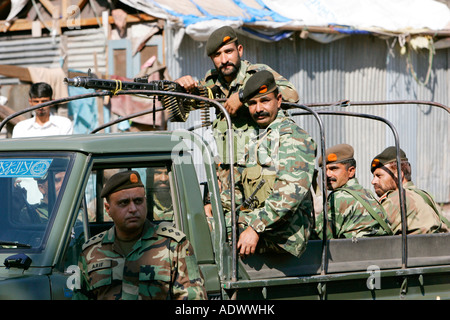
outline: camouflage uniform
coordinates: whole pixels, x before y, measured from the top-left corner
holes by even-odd
[[[426,203],[419,193],[421,191],[410,181],[403,184],[404,192],[405,190],[407,226],[408,234],[420,234],[444,232],[448,232],[450,230],[447,226],[441,219],[440,214],[434,210],[439,210],[434,201],[430,199],[436,208],[434,208]],[[392,229],[395,234],[401,234],[402,229],[401,220],[401,216],[399,196],[399,192],[398,189],[394,191],[388,191],[379,199],[388,214],[388,219],[391,223]]]
[[[382,207],[370,192],[361,186],[356,178],[352,178],[344,185],[331,192],[328,197],[327,202],[328,220],[327,235],[327,239],[336,238],[348,238],[387,235],[392,233],[387,222],[387,215]],[[372,208],[375,214],[379,215],[382,220],[386,223],[387,230],[378,222],[364,206],[362,202],[358,200],[350,193],[344,189],[348,189],[361,197],[364,202]],[[316,219],[316,226],[315,231],[321,240],[323,237],[323,231],[324,223],[323,214],[319,214]]]
[[[206,293],[203,284],[203,279],[199,271],[196,259],[191,246],[183,233],[171,227],[167,223],[159,225],[151,223],[147,220],[144,227],[143,235],[134,245],[128,255],[124,254],[118,240],[115,236],[114,227],[93,237],[83,245],[83,251],[80,258],[79,265],[82,273],[81,278],[81,289],[75,291],[74,299],[163,299],[205,299]]]
[[[151,203],[150,207],[153,213],[153,221],[162,220],[166,220],[173,221],[173,206],[170,192],[170,188],[164,188],[161,190],[156,190],[149,192],[150,196]]]
[[[269,70],[273,74],[279,90],[282,95],[283,101],[295,103],[299,100],[298,94],[294,86],[286,79],[265,64],[252,64],[245,60],[241,60],[241,65],[238,73],[235,79],[228,85],[216,69],[212,69],[207,72],[204,79],[200,81],[200,85],[215,89],[215,99],[221,99],[228,98],[233,94],[238,92],[252,75],[257,72],[263,70]],[[247,106],[243,105],[237,112],[237,114],[231,118],[234,138],[234,163],[243,157],[243,151],[245,146],[250,140],[258,134],[259,127],[251,117]],[[227,164],[219,169],[219,179],[223,182],[222,188],[229,188],[228,179],[229,172],[228,167],[229,161],[227,139],[226,137],[227,123],[221,112],[213,122],[213,132],[217,147],[220,160],[222,164]]]
[[[287,251],[295,256],[299,257],[305,250],[311,227],[310,221],[313,204],[309,189],[313,179],[316,144],[308,134],[300,128],[280,110],[275,120],[251,143],[246,146],[245,157],[237,163],[236,174],[236,202],[238,206],[253,193],[263,177],[266,182],[256,195],[257,200],[253,202],[254,210],[243,208],[237,211],[239,226],[245,228],[250,225],[261,237],[258,245],[263,244]],[[231,227],[230,206],[230,191],[225,189],[222,193],[222,201],[226,210],[226,221],[229,232]]]
[[[252,64],[245,60],[241,60],[241,66],[235,79],[228,85],[220,75],[216,69],[212,69],[207,72],[204,80],[199,83],[210,88],[215,87],[216,99],[229,98],[232,94],[237,93],[251,76],[258,71],[264,70],[268,70],[273,73],[280,92],[285,102],[298,102],[298,95],[293,85],[287,80],[268,66],[263,64]],[[237,112],[236,116],[232,117],[234,140],[234,153],[235,157],[234,162],[242,158],[244,147],[252,137],[256,136],[259,128],[250,115],[247,106],[243,105]],[[228,158],[226,138],[227,123],[221,112],[213,123],[214,134],[222,163],[228,163]]]

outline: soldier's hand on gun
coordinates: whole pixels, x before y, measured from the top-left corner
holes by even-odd
[[[231,116],[235,116],[238,110],[242,105],[242,104],[239,99],[239,94],[237,93],[235,93],[231,95],[224,104],[225,109],[227,110],[230,115]]]
[[[188,75],[186,75],[175,80],[176,84],[177,83],[184,88],[187,92],[191,92],[192,90],[198,86],[197,81],[192,78],[192,76]]]
[[[247,227],[240,235],[237,247],[241,256],[247,256],[255,253],[257,244],[259,240],[259,236],[257,232],[251,227]]]

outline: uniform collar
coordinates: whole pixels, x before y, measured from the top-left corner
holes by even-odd
[[[144,224],[142,235],[139,239],[147,239],[151,237],[154,234],[155,230],[154,226],[147,218]],[[105,237],[102,239],[102,243],[105,244],[110,243],[114,243],[114,242],[116,238],[115,230],[115,226],[112,226],[106,233]]]
[[[211,76],[215,74],[217,75],[216,82],[215,80],[215,85],[219,87],[228,96],[229,92],[234,92],[233,88],[237,87],[241,87],[243,86],[248,67],[249,67],[250,63],[248,61],[244,60],[241,59],[241,65],[239,69],[235,79],[229,84],[228,84],[219,72],[215,69],[211,71]]]
[[[385,199],[386,198],[391,194],[395,192],[399,193],[399,189],[398,188],[395,190],[389,190],[384,194],[380,197],[380,201]],[[416,187],[412,181],[408,181],[402,184],[404,190],[409,188],[409,189],[413,188],[417,188]]]
[[[408,181],[402,185],[404,186],[402,187],[407,188],[414,188],[415,186],[413,182],[412,181]]]
[[[336,189],[338,189],[348,187],[354,187],[358,185],[359,185],[359,183],[356,177],[350,179],[345,183],[347,184],[345,184],[339,188]]]
[[[287,118],[282,109],[279,109],[277,113],[277,115],[273,122],[269,124],[269,125],[265,130],[265,131],[269,131],[273,130],[278,127],[279,127],[282,122]]]

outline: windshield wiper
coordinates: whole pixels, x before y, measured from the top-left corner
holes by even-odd
[[[18,248],[32,248],[32,246],[28,244],[20,243],[16,241],[1,241],[0,239],[0,246],[14,246]]]

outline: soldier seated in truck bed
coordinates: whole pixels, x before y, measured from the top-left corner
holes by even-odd
[[[254,74],[248,81],[243,90],[243,101],[248,105],[251,116],[260,127],[260,134],[246,146],[243,160],[238,161],[236,173],[236,204],[239,205],[238,215],[240,234],[237,247],[241,255],[249,255],[258,252],[274,251],[279,252],[288,252],[297,257],[301,255],[305,249],[310,232],[310,221],[313,204],[309,189],[312,181],[316,151],[316,145],[308,133],[296,125],[294,121],[286,117],[281,108],[281,97],[272,74],[267,71],[261,71]],[[229,189],[223,192],[224,205],[229,207]],[[243,203],[246,198],[248,203]],[[228,223],[230,218],[228,213]]]

